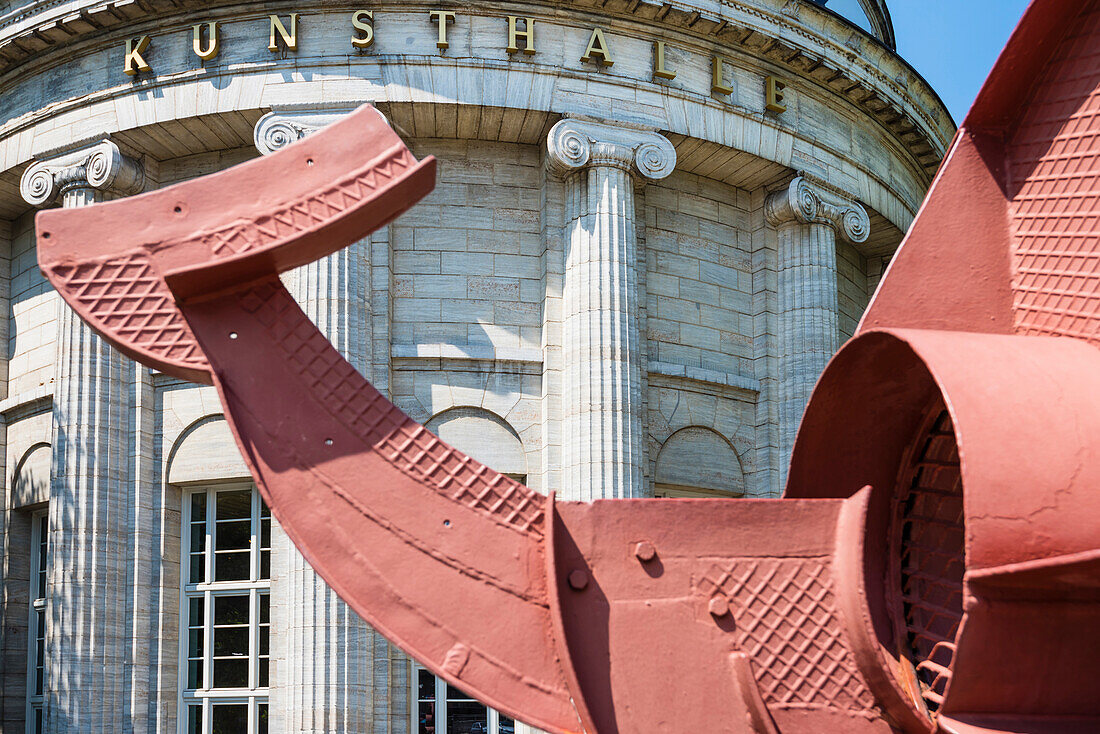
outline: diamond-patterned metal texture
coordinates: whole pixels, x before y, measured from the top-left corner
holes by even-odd
[[[712,565],[699,583],[700,590],[707,596],[725,596],[735,617],[737,645],[753,660],[753,669],[764,701],[770,705],[787,708],[827,708],[866,712],[874,706],[874,699],[857,670],[838,616],[829,558],[746,558]]]
[[[123,343],[148,351],[166,361],[201,370],[209,368],[192,332],[175,303],[172,295],[148,254],[139,250],[101,261],[57,265],[50,270],[64,285],[64,290],[87,309],[84,316],[98,331],[110,334]]]
[[[946,410],[938,410],[914,457],[908,476],[908,486],[898,498],[895,510],[894,551],[900,565],[900,598],[907,646],[918,675],[924,697],[930,709],[935,711],[941,703],[949,680],[955,641],[963,615],[963,577],[965,570],[964,506],[959,454],[951,418]]]
[[[259,219],[233,223],[200,236],[203,241],[217,258],[231,257],[262,248],[323,224],[334,219],[385,187],[417,163],[407,148],[400,146],[384,159],[375,163],[365,170],[361,170],[315,195],[282,207]]]
[[[1091,3],[1073,25],[1068,39],[1060,46],[1008,146],[1010,207],[1014,238],[1013,263],[1014,320],[1017,332],[1032,335],[1066,335],[1100,343],[1100,250],[1094,245],[1100,225],[1100,24],[1100,8]]]
[[[478,511],[493,520],[540,539],[544,534],[543,496],[520,483],[487,467],[449,446],[390,402],[333,349],[328,341],[312,324],[285,290],[276,286],[268,285],[254,288],[241,296],[241,307],[254,315],[288,359],[307,380],[312,394],[320,398],[328,411],[405,473],[451,499]]]

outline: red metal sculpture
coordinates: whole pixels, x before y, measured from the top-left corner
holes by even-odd
[[[1029,9],[968,117],[906,241],[852,341],[830,363],[811,400],[795,449],[784,500],[659,500],[556,503],[454,451],[394,407],[346,362],[301,312],[276,275],[342,247],[397,216],[434,186],[434,160],[416,161],[375,111],[369,107],[273,156],[149,194],[83,209],[43,212],[38,216],[39,262],[52,283],[80,315],[128,355],[171,374],[217,385],[239,446],[272,510],[311,564],[353,608],[432,671],[507,714],[553,732],[956,732],[1100,732],[1100,2],[1039,0]]]

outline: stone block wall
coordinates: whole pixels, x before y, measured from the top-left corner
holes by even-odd
[[[413,150],[419,158],[432,153],[440,160],[436,190],[392,225],[393,268],[393,342],[394,346],[438,344],[490,347],[495,350],[539,349],[541,336],[543,286],[541,277],[540,160],[537,147],[511,144],[436,139],[416,141]]]
[[[750,214],[749,193],[710,179],[678,172],[646,187],[647,319],[650,361],[753,377],[753,340]]]
[[[868,281],[868,259],[849,243],[838,241],[837,246],[838,288],[838,324],[841,344],[853,335],[860,319],[869,302],[871,291]]]
[[[13,222],[11,254],[11,305],[8,317],[8,363],[10,378],[6,390],[9,396],[23,394],[53,382],[56,351],[54,340],[57,330],[59,299],[38,268],[34,244],[33,211]]]

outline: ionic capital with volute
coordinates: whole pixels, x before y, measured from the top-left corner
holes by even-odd
[[[143,189],[145,181],[144,171],[140,162],[123,154],[115,143],[106,138],[92,144],[37,161],[28,167],[21,178],[20,191],[24,199],[33,206],[47,205],[58,197],[79,190],[92,190],[99,195],[109,193],[126,196],[138,193]]]
[[[765,214],[769,225],[778,226],[793,222],[805,224],[824,224],[831,227],[848,241],[858,244],[867,240],[870,228],[869,216],[865,208],[858,203],[802,176],[796,176],[785,189],[768,194],[765,204]]]
[[[254,129],[254,143],[259,152],[264,155],[268,155],[288,145],[312,134],[354,111],[358,105],[343,105],[335,107],[298,108],[275,110],[264,115],[257,122]]]
[[[626,170],[638,180],[659,180],[671,174],[676,164],[676,150],[667,138],[650,129],[621,125],[614,125],[576,118],[566,118],[557,123],[549,133],[547,143],[548,154],[547,159],[550,170],[561,177],[591,166],[607,166]]]

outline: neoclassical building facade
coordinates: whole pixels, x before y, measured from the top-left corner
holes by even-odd
[[[0,430],[4,481],[0,505],[0,732],[510,732],[520,727],[423,671],[349,611],[290,544],[249,479],[212,391],[140,367],[111,349],[58,299],[36,267],[33,214],[40,208],[84,206],[207,174],[294,143],[363,103],[374,104],[417,155],[439,158],[438,187],[420,206],[352,247],[285,276],[291,292],[349,360],[407,413],[476,458],[540,491],[575,500],[649,496],[764,497],[779,495],[800,414],[828,357],[850,335],[926,192],[955,128],[930,86],[896,54],[885,2],[860,0],[861,17],[848,19],[811,0],[595,0],[498,2],[198,2],[194,0],[0,1],[0,281]]]

